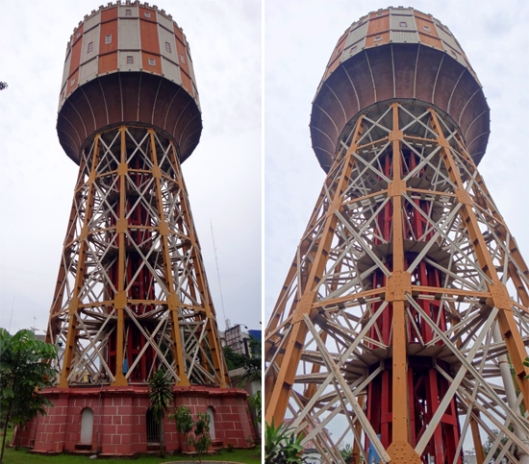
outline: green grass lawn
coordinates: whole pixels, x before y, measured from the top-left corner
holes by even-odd
[[[193,458],[189,456],[167,456],[163,458],[152,456],[143,456],[135,458],[102,458],[93,460],[86,456],[66,454],[47,456],[29,453],[26,449],[14,450],[16,449],[5,447],[3,464],[87,464],[97,462],[101,462],[105,464],[123,464],[128,462],[138,464],[158,464],[166,462],[179,461],[193,461]],[[234,450],[230,452],[224,450],[218,454],[207,456],[203,461],[227,461],[252,464],[261,464],[261,459],[260,448],[248,450]],[[6,445],[9,442],[11,433],[8,433]]]

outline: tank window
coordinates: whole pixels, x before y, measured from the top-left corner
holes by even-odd
[[[128,63],[126,64],[133,64],[134,62],[133,56],[127,56],[126,62]]]
[[[401,21],[400,23],[400,27],[407,27],[407,23],[405,21]]]
[[[131,16],[132,14],[130,9],[126,9],[126,13],[125,11],[126,16]]]
[[[374,42],[377,42],[381,40],[382,38],[382,36],[377,36],[374,38]]]
[[[155,59],[151,58],[149,58],[149,65],[151,66],[155,66]]]
[[[70,84],[70,86],[73,86],[75,83],[75,78],[72,78]]]
[[[93,51],[93,42],[89,42],[87,48],[87,52],[89,53]]]
[[[171,51],[171,46],[169,42],[165,42],[165,47],[166,51],[170,53]]]
[[[429,32],[430,32],[430,30],[429,26],[423,26],[424,31]]]
[[[457,53],[453,50],[451,50],[452,54],[457,58]]]
[[[183,54],[180,54],[180,59],[182,63],[185,63],[185,58]]]
[[[354,45],[350,50],[350,54],[351,54],[357,50],[357,45]]]
[[[105,40],[105,44],[110,44],[112,41],[112,34],[108,34],[107,36],[106,34]]]
[[[79,38],[81,34],[80,32],[77,32],[76,37]]]
[[[145,17],[150,18],[151,16],[150,12],[145,11],[144,14]]]
[[[378,17],[382,16],[382,12],[377,12],[376,16]]]

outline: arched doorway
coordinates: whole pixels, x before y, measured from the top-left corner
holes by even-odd
[[[82,411],[81,426],[81,430],[80,443],[92,443],[93,425],[93,412],[90,408],[86,408]]]
[[[213,408],[212,407],[208,407],[206,411],[207,415],[208,414],[210,421],[209,420],[210,436],[211,440],[213,440],[216,438],[215,433],[214,414]]]

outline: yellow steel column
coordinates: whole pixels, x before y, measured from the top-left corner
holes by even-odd
[[[470,423],[473,440],[475,452],[476,452],[476,464],[484,464],[485,458],[481,437],[480,438],[478,423],[472,415],[470,418]],[[479,415],[479,411],[476,411],[473,413]]]
[[[465,189],[460,175],[451,153],[449,144],[444,136],[435,111],[430,109],[433,127],[437,135],[438,142],[441,146],[441,156],[444,162],[450,178],[457,187],[456,193],[458,200],[462,205],[460,212],[463,222],[466,227],[480,266],[487,276],[492,280],[492,284],[487,282],[488,289],[492,296],[486,303],[490,306],[494,306],[499,309],[498,318],[499,327],[508,350],[522,396],[525,409],[529,411],[529,368],[525,367],[523,363],[526,357],[525,347],[512,312],[512,301],[506,288],[497,275],[491,256],[473,210],[473,202],[469,194]]]
[[[175,292],[171,264],[171,259],[168,240],[169,231],[169,227],[165,217],[161,191],[161,179],[162,173],[158,163],[158,159],[156,147],[155,134],[153,129],[148,130],[150,139],[151,157],[153,165],[152,170],[155,186],[155,192],[158,214],[160,221],[157,227],[159,233],[161,237],[162,247],[162,252],[164,259],[164,265],[165,281],[168,293],[168,308],[171,318],[173,346],[176,369],[175,369],[179,379],[178,386],[186,386],[191,385],[185,371],[185,363],[183,355],[184,349],[181,338],[178,317],[179,303],[178,296]]]
[[[344,160],[341,174],[335,189],[332,201],[328,208],[322,232],[304,292],[299,301],[294,303],[291,311],[292,317],[291,323],[292,327],[287,338],[285,352],[278,360],[280,364],[280,370],[266,408],[266,422],[270,424],[273,419],[276,426],[283,422],[292,388],[301,356],[308,329],[302,318],[306,314],[310,316],[312,312],[312,307],[317,295],[312,289],[317,281],[321,279],[328,257],[328,251],[333,239],[337,220],[335,213],[341,208],[342,200],[342,195],[348,184],[353,165],[352,153],[356,150],[358,138],[361,133],[362,117],[357,124],[353,138]]]
[[[220,386],[224,388],[230,384],[227,369],[224,360],[218,336],[218,328],[216,322],[216,316],[211,302],[212,300],[205,276],[204,266],[199,252],[200,247],[190,210],[188,197],[179,162],[173,146],[172,155],[172,161],[174,165],[178,182],[180,187],[179,191],[183,219],[189,230],[189,237],[192,249],[192,260],[197,279],[196,283],[203,300],[204,314],[206,318],[206,331],[213,362],[213,367],[220,382]]]
[[[392,154],[392,181],[388,186],[388,195],[392,200],[393,209],[392,228],[392,240],[393,262],[392,275],[387,279],[386,300],[392,305],[393,311],[392,368],[392,442],[387,450],[392,463],[407,464],[421,464],[420,457],[409,443],[408,393],[407,382],[407,348],[405,305],[406,293],[411,294],[411,275],[405,271],[402,206],[402,195],[406,190],[406,184],[401,178],[401,164],[400,141],[403,137],[403,133],[399,129],[399,122],[398,115],[399,107],[398,103],[392,103],[393,129],[389,136]]]
[[[83,284],[86,262],[86,255],[87,241],[89,234],[89,229],[88,224],[92,214],[97,166],[99,158],[99,134],[94,137],[94,149],[92,157],[92,163],[90,167],[90,173],[87,181],[88,191],[86,203],[85,216],[83,222],[83,227],[79,237],[79,256],[73,296],[70,302],[69,309],[69,317],[67,337],[63,361],[63,366],[59,382],[59,388],[68,388],[68,378],[70,374],[74,347],[76,342],[77,326],[77,314],[79,307],[79,293]]]
[[[119,128],[120,136],[120,164],[118,164],[119,204],[118,220],[116,224],[116,233],[118,237],[118,287],[113,304],[116,311],[117,320],[116,335],[116,369],[115,378],[111,385],[116,386],[125,386],[129,384],[123,374],[124,346],[124,309],[127,304],[127,297],[124,284],[126,252],[125,244],[128,227],[128,221],[126,217],[126,196],[127,190],[126,186],[128,171],[126,148],[126,125]]]

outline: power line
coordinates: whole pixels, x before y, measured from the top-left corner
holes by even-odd
[[[223,295],[221,283],[220,274],[218,263],[216,247],[214,236],[213,225],[212,227],[212,222],[210,219],[210,225],[211,229],[214,252],[216,267],[218,281],[220,293],[221,305],[224,320],[226,328],[229,328],[229,323],[228,319],[226,319],[223,299]]]

